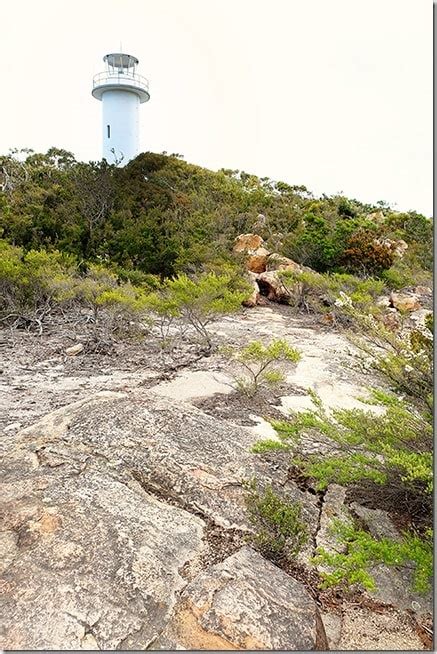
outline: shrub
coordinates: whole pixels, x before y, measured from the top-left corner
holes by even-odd
[[[234,313],[240,309],[242,301],[247,297],[251,290],[247,282],[243,280],[237,280],[228,274],[218,275],[212,272],[191,278],[184,274],[179,275],[175,278],[164,282],[160,290],[150,295],[144,302],[144,307],[157,317],[166,326],[176,323],[192,327],[200,337],[207,350],[211,349],[213,344],[211,335],[207,327],[214,320],[223,315]]]
[[[344,305],[354,306],[356,311],[375,314],[379,313],[379,309],[375,304],[375,300],[382,292],[384,288],[384,282],[373,278],[361,279],[351,274],[339,273],[327,273],[321,274],[311,271],[300,271],[283,270],[278,272],[281,281],[289,293],[291,298],[290,303],[294,306],[307,312],[324,313],[329,310],[337,319],[352,318],[351,312],[343,310]]]
[[[349,238],[346,248],[341,257],[341,263],[348,270],[363,275],[377,275],[391,267],[395,259],[395,255],[391,248],[387,244],[378,241],[375,231],[369,230],[361,229]]]
[[[285,501],[274,492],[271,486],[267,486],[264,490],[260,491],[255,480],[245,483],[246,493],[246,506],[251,524],[256,531],[251,537],[252,542],[263,555],[270,559],[277,561],[283,559],[291,561],[297,556],[303,546],[308,540],[308,532],[305,524],[301,518],[301,505],[297,502]]]
[[[432,489],[432,428],[428,421],[408,404],[394,395],[373,389],[371,400],[386,408],[383,416],[360,409],[337,409],[328,414],[317,396],[313,395],[316,405],[315,409],[296,413],[289,421],[272,423],[280,440],[278,444],[280,449],[288,448],[292,451],[304,435],[329,437],[337,446],[337,453],[331,456],[312,455],[304,459],[295,457],[293,462],[299,465],[305,475],[315,480],[317,489],[324,490],[331,483],[350,484],[367,478],[377,484],[389,485],[393,491],[398,493],[399,499],[414,494],[417,502],[428,506]],[[274,441],[269,441],[269,449],[274,449]],[[255,451],[260,451],[259,444]]]
[[[280,339],[274,339],[267,346],[258,341],[252,341],[242,348],[230,347],[221,348],[222,355],[229,361],[233,363],[245,373],[236,377],[237,389],[252,398],[264,385],[273,386],[285,380],[281,369],[271,367],[276,363],[297,363],[300,359],[300,354],[296,349],[288,345],[287,341]]]
[[[74,275],[76,271],[74,259],[60,252],[31,251],[24,253],[22,249],[10,245],[0,239],[0,279],[1,303],[0,307],[4,320],[8,320],[8,316],[41,323],[43,316],[49,312],[55,304],[65,301],[74,295],[73,285]]]
[[[402,539],[398,541],[388,538],[376,539],[367,532],[357,528],[353,525],[339,521],[334,521],[332,531],[339,542],[345,546],[345,552],[329,552],[322,548],[318,548],[316,556],[312,559],[314,564],[328,567],[331,571],[321,570],[322,587],[327,587],[343,584],[351,585],[357,583],[369,590],[375,590],[376,586],[372,572],[372,568],[380,563],[389,566],[414,566],[413,581],[413,589],[421,594],[430,590],[433,573],[433,542],[431,529],[426,531],[424,538],[420,538],[416,535],[408,532],[404,533]]]

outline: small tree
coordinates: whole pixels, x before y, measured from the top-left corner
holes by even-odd
[[[144,303],[144,292],[129,283],[120,283],[116,275],[101,265],[90,265],[86,275],[76,280],[75,293],[78,300],[90,308],[92,312],[92,320],[94,327],[94,340],[99,341],[105,341],[109,343],[112,339],[112,335],[115,329],[123,324],[127,324],[134,316],[139,317],[142,311]]]
[[[200,337],[207,350],[211,350],[213,344],[211,335],[208,329],[209,324],[223,315],[234,313],[240,309],[242,301],[247,298],[250,291],[249,286],[245,280],[238,280],[227,274],[217,275],[213,272],[201,275],[194,279],[182,274],[164,283],[161,290],[151,294],[146,300],[144,304],[161,322],[168,326],[175,324],[192,327]]]
[[[235,376],[237,388],[247,396],[252,397],[257,393],[262,386],[273,386],[282,382],[285,378],[281,369],[272,367],[276,363],[297,363],[300,359],[300,353],[283,339],[274,339],[267,346],[259,341],[253,341],[242,348],[230,347],[222,347],[221,352],[224,357],[238,367],[244,374]]]

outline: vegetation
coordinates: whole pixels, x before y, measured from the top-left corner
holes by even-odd
[[[343,584],[351,585],[357,583],[369,590],[375,590],[376,586],[374,578],[371,573],[372,567],[381,563],[390,566],[414,565],[413,580],[413,589],[421,594],[430,590],[433,571],[433,547],[432,530],[427,530],[423,538],[407,533],[398,541],[387,538],[375,539],[367,532],[352,525],[337,521],[333,526],[333,530],[339,541],[345,545],[346,552],[328,552],[321,548],[318,554],[313,560],[316,565],[328,566],[332,571],[322,571],[323,587],[327,587]]]
[[[242,348],[228,347],[221,348],[221,352],[224,357],[242,370],[242,374],[235,376],[237,389],[252,398],[264,385],[273,386],[285,380],[285,378],[281,369],[277,367],[272,367],[272,364],[291,363],[297,363],[300,358],[299,352],[282,339],[273,339],[269,344],[265,345],[259,341],[252,341]]]
[[[44,321],[54,308],[61,309],[70,306],[79,306],[89,310],[89,317],[94,327],[94,340],[109,345],[115,332],[126,332],[133,321],[150,325],[160,321],[162,338],[169,334],[172,327],[177,327],[179,333],[185,334],[190,328],[201,337],[203,348],[212,349],[212,340],[208,328],[209,323],[220,316],[237,311],[250,290],[248,283],[230,273],[217,274],[213,272],[199,274],[193,279],[183,274],[162,282],[157,278],[141,276],[132,283],[129,275],[123,280],[117,272],[101,264],[79,264],[73,256],[56,251],[48,252],[31,250],[27,252],[0,239],[0,288],[1,292],[0,317],[3,323],[15,326],[37,325],[41,333]]]
[[[416,212],[398,213],[385,206],[383,214],[378,205],[367,205],[340,195],[315,199],[304,186],[295,186],[233,170],[209,171],[182,161],[178,155],[143,153],[121,169],[103,162],[86,164],[75,160],[71,153],[52,147],[45,155],[24,149],[0,157],[0,233],[10,243],[28,250],[54,250],[75,255],[78,260],[106,263],[126,271],[137,271],[166,278],[179,273],[193,274],[210,269],[218,262],[229,261],[233,241],[237,235],[257,230],[274,250],[320,272],[347,272],[361,275],[382,274],[389,268],[389,254],[385,243],[387,239],[403,239],[409,244],[403,267],[414,274],[432,270],[430,247],[432,240],[432,221]]]
[[[220,275],[210,271],[191,280],[186,274],[181,274],[175,278],[164,282],[161,288],[148,296],[144,303],[144,307],[150,310],[156,317],[159,323],[160,331],[165,343],[171,342],[174,347],[174,336],[171,340],[171,329],[179,326],[179,333],[184,333],[186,327],[192,327],[209,351],[212,346],[212,338],[208,328],[208,324],[222,315],[236,312],[250,292],[250,286],[242,279],[236,278],[229,273]]]
[[[381,313],[375,302],[376,298],[383,292],[385,284],[383,280],[370,277],[362,278],[346,273],[319,273],[309,270],[300,271],[283,270],[278,272],[281,282],[287,290],[291,298],[289,303],[293,306],[308,313],[325,313],[329,311],[340,323],[347,318],[350,323],[352,316],[351,307],[355,307],[355,313],[376,314]]]
[[[298,502],[286,501],[278,496],[270,485],[260,492],[255,479],[245,483],[246,493],[246,506],[250,521],[254,529],[254,533],[251,537],[252,542],[263,555],[275,561],[285,560],[290,561],[294,560],[302,548],[308,540],[308,533],[307,528],[301,517],[301,507]]]
[[[370,569],[377,564],[414,566],[414,587],[421,591],[428,589],[432,572],[432,495],[433,491],[432,364],[432,320],[428,320],[425,329],[396,333],[387,330],[374,316],[361,314],[351,302],[345,302],[347,309],[361,327],[367,338],[353,337],[365,356],[364,363],[379,372],[389,390],[372,389],[369,403],[383,407],[381,414],[361,409],[340,409],[327,411],[315,394],[311,393],[315,409],[295,413],[288,421],[272,422],[279,439],[258,442],[253,449],[259,454],[276,450],[289,450],[292,454],[291,463],[322,492],[331,483],[338,483],[365,494],[367,502],[401,516],[408,526],[401,540],[375,538],[369,533],[349,524],[337,525],[337,537],[344,543],[345,551],[339,554],[320,549],[314,562],[330,567],[330,571],[323,574],[325,584],[358,583],[369,589],[375,587]],[[294,456],[303,436],[331,440],[332,454],[321,456],[317,454]]]

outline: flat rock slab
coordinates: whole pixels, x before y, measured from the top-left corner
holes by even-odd
[[[153,387],[153,391],[162,396],[185,401],[197,398],[208,397],[218,393],[230,394],[233,391],[232,380],[229,376],[217,371],[211,371],[200,370],[196,371],[185,371],[177,376],[169,382],[162,383]]]
[[[126,393],[104,392],[48,414],[35,425],[1,438],[0,445],[4,468],[1,490],[4,533],[0,541],[5,567],[1,583],[5,595],[3,649],[144,649],[157,638],[170,618],[176,599],[187,582],[183,575],[186,564],[194,564],[206,554],[205,526],[211,521],[225,528],[249,529],[240,479],[255,476],[263,483],[277,484],[283,494],[302,502],[304,516],[313,534],[317,526],[318,511],[315,498],[287,481],[286,467],[260,459],[248,451],[254,438],[250,430],[220,422],[188,404],[171,402],[144,389]]]
[[[20,476],[6,475],[3,491],[6,499],[2,548],[6,556],[2,584],[4,595],[2,649],[87,649],[93,644],[102,649],[144,648],[159,634],[173,607],[177,594],[186,583],[178,571],[203,549],[203,520],[178,508],[163,503],[139,490],[129,488],[113,474],[104,470],[90,469],[77,474],[61,465],[50,468],[46,474],[29,459],[20,468]]]
[[[213,566],[199,576],[184,589],[169,626],[153,646],[163,649],[184,649],[229,650],[242,649],[265,650],[313,650],[318,646],[326,644],[323,626],[319,619],[316,604],[303,585],[263,558],[250,547],[244,547],[221,563]]]

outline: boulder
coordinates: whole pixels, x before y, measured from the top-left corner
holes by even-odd
[[[247,650],[299,650],[303,651],[326,648],[326,638],[315,601],[302,584],[286,574],[249,547],[244,547],[236,553],[199,575],[183,592],[170,623],[163,634],[154,645],[161,649],[216,650],[240,649]]]
[[[388,308],[384,314],[382,315],[381,320],[384,326],[388,329],[394,332],[398,331],[401,326],[401,319],[397,310],[393,308]]]
[[[301,286],[298,282],[291,287],[285,286],[279,276],[277,271],[269,271],[260,274],[258,277],[258,283],[261,293],[267,296],[268,299],[272,301],[286,303],[298,292]]]
[[[249,278],[251,285],[252,283],[253,290],[252,294],[245,300],[244,300],[242,304],[247,307],[252,308],[256,306],[259,302],[260,295],[259,288],[257,281],[257,274],[249,272]]]
[[[250,234],[246,234],[240,235],[235,239],[233,250],[236,253],[247,253],[252,254],[259,248],[264,246],[264,241],[262,237],[256,234],[248,233]]]
[[[402,239],[394,240],[387,238],[383,239],[375,239],[376,243],[389,249],[395,256],[402,259],[405,253],[408,248],[408,244]]]
[[[302,272],[302,267],[298,264],[292,260],[284,256],[282,256],[276,253],[272,253],[268,258],[266,271],[283,270],[290,270],[298,272]]]
[[[367,215],[367,219],[376,223],[380,224],[384,222],[385,218],[384,213],[380,210],[375,212],[374,212]]]
[[[409,294],[405,293],[398,293],[393,291],[390,295],[390,300],[391,306],[402,312],[410,312],[419,310],[421,306],[418,295],[414,293]]]
[[[380,296],[376,298],[375,304],[380,307],[383,308],[389,308],[391,305],[391,300],[389,296]]]
[[[402,239],[398,239],[398,240],[394,242],[393,250],[395,255],[400,258],[404,258],[403,257],[408,248],[408,244],[403,240]]]
[[[255,273],[261,273],[266,270],[267,262],[269,255],[269,251],[263,247],[260,247],[254,251],[252,255],[250,255],[247,261],[246,266],[249,271]]]
[[[337,484],[331,484],[326,491],[320,517],[319,529],[316,538],[316,546],[324,549],[332,553],[345,551],[344,545],[340,543],[336,537],[332,532],[334,521],[339,520],[343,522],[351,522],[351,516],[345,504],[346,488]],[[320,565],[319,570],[323,569]]]
[[[242,481],[254,476],[263,484],[268,483],[291,499],[301,501],[303,517],[313,535],[317,528],[317,498],[299,489],[288,477],[288,458],[275,463],[257,458],[249,451],[255,437],[250,429],[221,422],[187,403],[171,401],[141,388],[130,392],[102,392],[53,412],[17,434],[5,434],[0,442],[3,470],[1,490],[3,521],[2,549],[4,570],[2,577],[4,613],[2,649],[75,649],[96,647],[109,650],[147,649],[162,632],[187,581],[182,572],[188,565],[197,571],[200,561],[210,558],[212,546],[206,538],[207,525],[214,524],[217,528],[247,533],[251,527],[246,514]]]
[[[413,311],[409,316],[409,320],[413,322],[416,327],[422,329],[426,328],[426,321],[428,317],[433,315],[433,311],[426,309],[420,309],[416,311]]]

